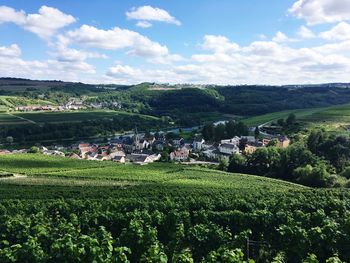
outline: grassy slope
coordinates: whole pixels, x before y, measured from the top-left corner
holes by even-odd
[[[290,113],[294,113],[297,117],[298,121],[302,123],[306,127],[322,127],[330,132],[334,132],[338,134],[348,133],[347,128],[350,124],[350,104],[345,104],[334,106],[321,108],[307,109],[293,110],[277,112],[272,113],[253,117],[245,119],[243,119],[243,122],[250,126],[256,126],[274,121],[281,118],[286,118]]]
[[[0,113],[0,124],[5,125],[5,124],[26,123],[30,123],[20,118],[27,119],[37,123],[50,122],[58,123],[62,122],[79,122],[87,120],[99,119],[104,118],[112,118],[118,115],[122,115],[126,116],[137,115],[143,118],[151,120],[157,120],[158,118],[153,116],[136,114],[132,113],[106,110],[96,110],[92,111],[85,111],[63,112],[36,112],[16,113],[12,113],[12,116],[5,113]]]
[[[3,104],[9,107],[23,106],[36,105],[43,105],[41,106],[50,105],[54,105],[56,104],[50,101],[38,99],[30,99],[22,97],[14,96],[0,96],[0,100],[2,103]]]
[[[276,112],[271,113],[252,117],[245,119],[242,120],[246,125],[251,126],[257,126],[266,123],[274,121],[277,121],[278,119],[285,118],[290,114],[293,113],[298,117],[296,118],[305,118],[305,117],[323,110],[324,108],[313,108],[309,109],[303,109],[291,110]]]

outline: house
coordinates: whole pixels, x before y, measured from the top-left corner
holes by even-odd
[[[234,153],[239,153],[239,149],[237,145],[233,144],[225,143],[224,144],[220,144],[219,149],[219,150],[221,154],[232,155]]]
[[[172,140],[174,146],[179,147],[184,144],[184,139],[180,137],[176,138]]]
[[[247,154],[251,154],[255,152],[257,148],[256,146],[251,145],[247,144],[244,149],[244,153]]]
[[[205,141],[204,140],[202,137],[196,137],[194,141],[193,142],[193,151],[201,151],[202,149],[202,147]]]
[[[248,143],[254,143],[256,140],[254,136],[243,136],[239,139],[244,140]]]
[[[148,144],[150,148],[156,140],[154,136],[150,135],[151,136],[146,136],[143,138]]]
[[[209,159],[218,159],[220,155],[220,151],[215,147],[213,146],[209,148],[202,152],[205,157]]]
[[[127,156],[127,160],[128,159],[135,164],[143,165],[146,164],[151,163],[160,159],[160,154],[156,155],[158,154],[151,155],[145,154],[136,154],[132,153],[132,154]]]
[[[173,151],[174,152],[170,153],[170,159],[176,161],[184,161],[188,159],[189,157],[189,150],[186,148],[181,148],[181,149]]]
[[[282,136],[278,138],[278,142],[277,147],[284,148],[288,147],[290,144],[290,139],[285,136]]]
[[[125,156],[114,156],[116,157],[112,158],[112,161],[119,163],[125,163]]]
[[[156,140],[153,144],[153,146],[155,150],[160,152],[164,150],[164,142],[160,140]]]
[[[74,153],[70,155],[69,158],[72,159],[80,159],[82,158],[78,155]]]
[[[57,150],[44,150],[43,153],[44,155],[59,156],[64,156],[66,155],[62,152]]]
[[[10,154],[12,153],[8,150],[4,149],[5,150],[0,150],[0,155],[5,155]]]
[[[109,155],[113,160],[115,157],[125,157],[126,155],[124,151],[122,150],[116,150],[112,151]]]
[[[95,160],[100,161],[104,161],[111,160],[111,157],[106,153],[101,153],[103,154],[98,154],[95,156]]]
[[[236,136],[233,138],[229,139],[221,140],[221,144],[231,144],[236,145],[238,146],[240,142],[240,140],[241,138]]]

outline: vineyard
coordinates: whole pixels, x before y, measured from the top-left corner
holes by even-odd
[[[180,165],[155,163],[147,166],[119,165],[113,163],[75,160],[33,154],[0,156],[0,170],[4,173],[11,173],[15,177],[0,179],[0,262],[244,262],[248,260],[258,262],[299,262],[316,257],[321,262],[350,262],[350,194],[348,190],[338,189],[313,189],[282,181],[249,175],[231,174],[199,167],[185,167]]]

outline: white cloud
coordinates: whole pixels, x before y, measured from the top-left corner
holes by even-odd
[[[289,38],[283,33],[279,31],[278,31],[274,37],[273,37],[272,41],[279,43],[285,42],[289,41]]]
[[[154,21],[163,22],[180,26],[181,22],[179,21],[174,17],[169,14],[166,10],[150,6],[143,6],[136,8],[132,8],[129,12],[125,12],[128,19],[140,20],[141,22],[137,22],[137,26],[145,27],[145,25],[147,25],[146,27],[150,27],[151,25],[152,24],[148,21]]]
[[[61,41],[67,46],[70,44],[79,44],[83,46],[108,50],[125,50],[127,55],[143,57],[150,62],[154,63],[167,64],[179,61],[183,59],[180,55],[175,54],[171,54],[166,46],[152,40],[134,31],[119,28],[118,26],[108,30],[99,29],[93,26],[83,25],[79,29],[68,31],[65,35],[61,37]]]
[[[159,82],[170,82],[174,83],[179,81],[178,77],[175,72],[171,70],[163,69],[146,69],[136,68],[126,65],[116,65],[116,66],[109,68],[105,76],[109,82],[113,81],[112,82],[124,84],[136,84],[142,82],[154,82],[155,79]]]
[[[12,8],[5,6],[0,6],[0,24],[10,22],[8,23],[24,24],[26,19],[25,12],[23,11],[17,11]]]
[[[160,44],[152,41],[148,38],[136,32],[129,30],[116,27],[109,30],[105,30],[96,28],[92,26],[84,25],[78,29],[71,31],[67,32],[66,36],[68,41],[90,47],[99,48],[108,50],[112,50],[127,49],[129,54],[137,55],[147,57],[163,56],[169,54],[167,47]]]
[[[297,33],[299,37],[303,38],[304,39],[311,39],[316,37],[316,36],[310,29],[305,26],[301,26],[299,29],[298,33]]]
[[[323,32],[320,33],[319,36],[324,39],[329,40],[337,41],[338,40],[346,40],[350,39],[350,26],[348,23],[344,22],[340,22],[340,23],[333,27],[331,30]]]
[[[290,14],[300,19],[303,19],[307,21],[308,25],[312,25],[326,23],[331,23],[338,22],[346,20],[350,20],[350,0],[297,0],[289,10]]]
[[[137,26],[143,28],[147,28],[152,27],[152,24],[150,22],[146,21],[138,21],[136,25]]]
[[[281,44],[273,41],[257,41],[245,46],[243,46],[234,52],[222,52],[227,50],[226,48],[222,49],[214,48],[210,45],[210,53],[200,54],[193,54],[190,59],[181,64],[169,65],[154,70],[142,67],[138,68],[122,65],[110,68],[106,74],[112,81],[123,83],[136,83],[145,81],[160,82],[182,83],[215,84],[265,84],[269,85],[278,84],[308,83],[341,82],[346,82],[350,73],[350,58],[343,53],[344,49],[350,50],[349,41],[345,43],[332,44],[308,48],[294,48],[290,47],[285,43]],[[232,43],[227,37],[225,43]],[[203,46],[206,41],[205,37],[201,45]],[[342,52],[334,51],[341,48]]]
[[[14,23],[20,26],[26,30],[36,34],[40,37],[46,39],[50,37],[54,34],[60,29],[76,21],[74,17],[66,14],[55,8],[43,6],[39,9],[39,13],[35,14],[30,14],[26,15],[24,11],[16,11],[15,9],[5,6],[0,6],[0,23]]]
[[[60,61],[55,59],[43,60],[42,61],[36,60],[25,60],[20,57],[20,48],[15,44],[8,47],[0,47],[0,71],[2,76],[27,78],[36,79],[56,79],[70,81],[81,81],[85,79],[85,76],[96,74],[95,68],[91,65],[83,61]]]
[[[213,51],[216,53],[226,53],[235,52],[239,50],[239,45],[230,41],[227,37],[219,35],[205,35],[203,44],[200,45],[206,50]]]
[[[75,49],[69,48],[58,48],[56,52],[54,54],[58,61],[69,62],[85,61],[86,59],[91,58],[100,58],[105,59],[109,58],[106,55],[94,52],[89,52],[82,50]]]
[[[5,46],[0,46],[0,57],[19,57],[21,54],[21,50],[17,44],[13,44],[7,47]]]

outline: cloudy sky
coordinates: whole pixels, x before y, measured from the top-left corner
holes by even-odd
[[[140,0],[136,1],[120,0],[73,0],[47,1],[0,0],[0,77],[21,77],[35,79],[56,79],[89,83],[113,83],[132,84],[146,81],[168,83],[243,84],[292,84],[334,82],[350,82],[350,0],[203,0],[199,1],[177,0]]]

